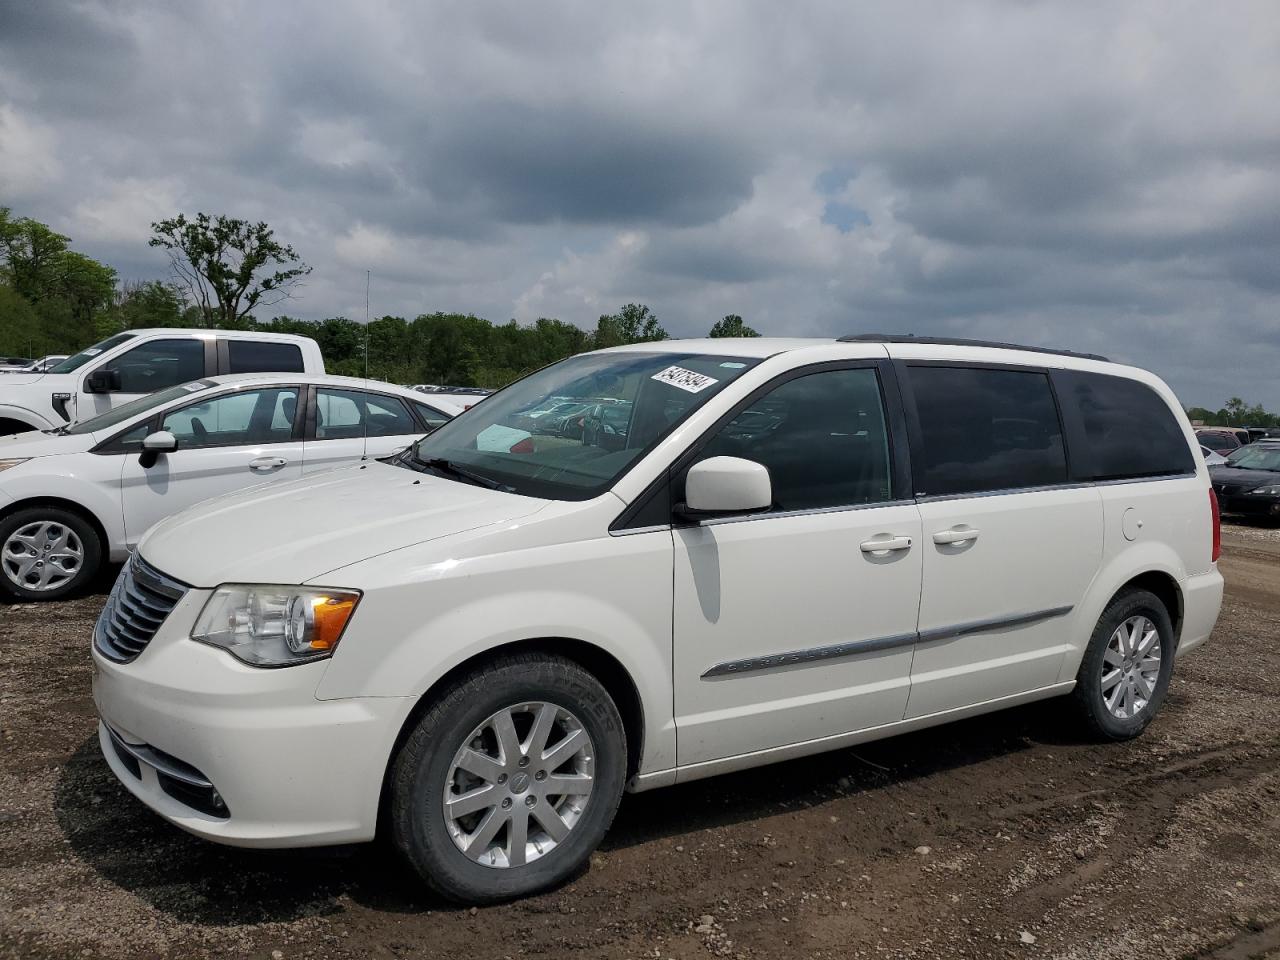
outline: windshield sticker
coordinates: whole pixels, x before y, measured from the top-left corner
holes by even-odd
[[[90,348],[86,350],[85,349],[84,354],[91,357],[99,354],[103,351],[99,348]]]
[[[206,388],[206,385],[197,381],[189,383],[183,385],[183,389],[189,392],[194,392],[202,390]]]
[[[740,362],[722,362],[719,366],[725,369],[743,369],[747,364]]]
[[[677,366],[673,365],[652,376],[653,380],[665,383],[691,393],[697,393],[717,383],[717,379]]]

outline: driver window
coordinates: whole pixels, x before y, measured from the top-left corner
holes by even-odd
[[[282,442],[290,439],[298,395],[296,387],[244,391],[228,394],[169,413],[162,422],[161,429],[173,433],[179,442],[179,450],[195,447],[211,447]]]
[[[769,468],[776,512],[862,505],[890,501],[892,488],[887,428],[877,373],[871,368],[826,370],[789,380],[752,402],[719,431],[702,450],[698,460],[729,455],[758,462]]]
[[[133,348],[111,363],[110,368],[118,371],[120,376],[120,393],[149,393],[205,376],[205,341],[192,338],[150,341]]]

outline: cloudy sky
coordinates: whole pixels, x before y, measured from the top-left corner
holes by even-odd
[[[763,333],[799,336],[883,330],[994,338],[1096,351],[1151,367],[1169,379],[1186,403],[1218,404],[1233,393],[1280,408],[1280,7],[1274,3],[971,2],[907,3],[650,2],[626,5],[512,2],[39,2],[0,0],[0,203],[50,224],[130,278],[164,277],[165,259],[146,245],[151,220],[198,209],[269,221],[315,270],[289,314],[363,317],[365,269],[372,269],[374,314],[466,310],[497,321],[554,316],[586,326],[628,300],[649,303],[673,335],[702,335],[721,314],[738,312]]]

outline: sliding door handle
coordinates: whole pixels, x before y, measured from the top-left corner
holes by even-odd
[[[935,532],[932,539],[936,544],[945,545],[961,544],[974,541],[979,537],[978,529],[962,526],[958,526],[947,530]]]
[[[876,553],[900,551],[909,549],[912,545],[912,538],[904,536],[870,539],[860,543],[860,550],[865,553]]]
[[[248,464],[251,469],[260,471],[280,468],[286,466],[288,462],[285,458],[276,456],[267,456],[253,459]]]

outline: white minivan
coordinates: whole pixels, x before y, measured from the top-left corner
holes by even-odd
[[[967,342],[862,335],[835,341],[752,339],[645,343],[576,356],[543,369],[488,398],[397,457],[221,499],[157,525],[123,571],[93,633],[94,689],[104,756],[125,787],[173,823],[212,841],[279,848],[373,840],[379,824],[428,885],[449,898],[483,903],[548,888],[579,871],[608,828],[622,794],[827,750],[1053,696],[1094,735],[1118,741],[1138,735],[1162,705],[1176,657],[1208,638],[1222,600],[1216,503],[1190,427],[1172,392],[1153,374],[1090,356]],[[581,403],[572,431],[540,431],[538,416],[556,397]]]

